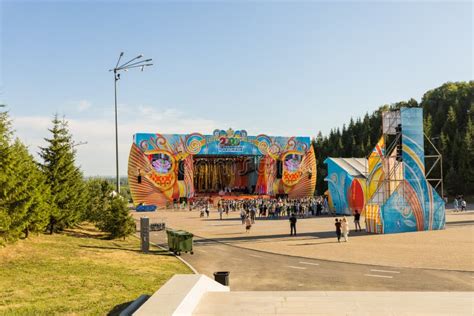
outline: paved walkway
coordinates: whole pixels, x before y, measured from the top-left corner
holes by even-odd
[[[213,278],[213,273],[217,271],[230,271],[230,287],[232,291],[262,291],[266,290],[281,291],[355,291],[470,291],[474,291],[474,273],[468,272],[433,270],[410,268],[391,268],[362,264],[344,263],[267,253],[198,238],[194,243],[194,255],[182,253],[181,257],[191,264],[198,272]],[[153,232],[151,236],[152,241],[164,245],[166,241],[165,232]]]
[[[300,219],[297,224],[298,236],[292,237],[288,236],[289,226],[287,219],[277,220],[257,220],[250,233],[246,233],[237,213],[231,213],[221,221],[216,211],[211,212],[210,218],[200,218],[197,211],[160,211],[152,213],[134,213],[135,218],[145,215],[151,217],[151,222],[164,220],[168,227],[187,230],[198,236],[234,246],[255,250],[315,259],[401,268],[417,268],[474,271],[474,212],[458,213],[447,211],[447,230],[383,235],[372,235],[361,232],[351,232],[348,243],[337,243],[333,229],[334,217],[325,217]],[[268,261],[268,269],[272,270],[272,264]]]

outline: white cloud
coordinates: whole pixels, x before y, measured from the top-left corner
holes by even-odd
[[[134,106],[119,104],[118,109],[119,151],[119,166],[121,175],[126,175],[130,147],[132,143],[133,134],[140,133],[187,134],[193,132],[198,132],[209,135],[215,128],[226,129],[230,127],[237,129],[244,128],[252,135],[263,133],[270,135],[290,136],[295,135],[313,135],[311,126],[279,125],[268,119],[262,120],[257,117],[247,116],[237,121],[231,117],[225,121],[217,121],[203,117],[195,117],[174,108],[167,108],[159,109],[155,107],[146,105]],[[89,111],[87,118],[77,113],[66,116],[75,142],[86,142],[88,143],[77,147],[77,161],[86,175],[115,175],[115,134],[114,111],[109,107],[102,108],[94,106],[93,111]],[[16,130],[16,135],[26,144],[30,147],[30,152],[35,154],[39,151],[38,147],[47,145],[43,138],[51,136],[47,129],[51,127],[52,116],[13,116],[13,125]]]
[[[121,175],[126,175],[129,151],[132,143],[133,134],[143,132],[158,132],[166,134],[195,132],[210,133],[220,125],[216,122],[206,118],[192,117],[174,109],[159,110],[152,107],[143,106],[134,111],[132,107],[125,107],[119,108],[118,124],[119,136],[119,166]],[[66,117],[75,142],[86,142],[88,143],[77,147],[77,161],[86,175],[115,175],[115,127],[113,114],[109,117],[86,118],[72,117]],[[46,146],[44,138],[51,136],[47,129],[51,127],[52,117],[40,116],[13,116],[13,123],[17,136],[30,148],[30,152],[35,154],[39,151],[38,146]]]
[[[92,104],[89,101],[85,100],[80,100],[77,105],[77,111],[82,112],[90,108]]]

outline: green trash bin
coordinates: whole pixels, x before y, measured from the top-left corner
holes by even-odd
[[[176,252],[177,246],[177,242],[176,231],[171,229],[168,229],[166,230],[167,234],[168,247],[170,251],[175,252]]]
[[[178,231],[174,231],[175,236],[174,236],[176,244],[175,242],[174,252],[178,254],[178,255],[182,252],[189,252],[193,255],[193,234],[190,233],[185,231],[180,230]]]

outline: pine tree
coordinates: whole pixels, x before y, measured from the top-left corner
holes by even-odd
[[[432,118],[431,114],[428,113],[428,114],[424,120],[423,121],[423,126],[424,132],[427,137],[431,138],[432,122]]]
[[[456,118],[456,114],[453,107],[451,105],[448,110],[447,117],[447,119],[444,125],[443,130],[451,138],[453,138],[454,134],[455,133],[457,129]]]
[[[108,181],[104,179],[90,179],[86,182],[87,196],[88,201],[86,211],[84,212],[84,216],[83,220],[89,221],[93,223],[97,223],[102,220],[102,216],[106,213],[110,206],[110,197],[114,189],[113,185]]]
[[[43,159],[42,169],[46,177],[46,181],[51,189],[52,201],[50,217],[48,226],[50,233],[70,227],[78,222],[82,217],[86,203],[86,193],[82,174],[79,168],[75,166],[75,152],[73,146],[72,137],[68,129],[67,121],[58,119],[57,114],[52,121],[53,127],[49,130],[53,137],[45,139],[48,143],[47,147],[41,148],[40,155]]]
[[[27,213],[35,198],[31,195],[29,184],[33,177],[30,173],[31,169],[30,166],[34,163],[25,146],[24,146],[17,138],[11,148],[12,159],[11,172],[9,179],[10,185],[10,189],[7,193],[8,211],[11,221],[8,233],[9,239],[12,240],[18,239],[27,226]]]
[[[13,164],[11,150],[11,144],[10,144],[12,135],[11,122],[6,111],[1,111],[0,114],[0,236],[3,239],[7,239],[11,224],[11,220],[9,212],[9,205],[10,201],[9,195],[13,186],[11,179],[13,175],[13,169],[12,171]]]
[[[462,153],[465,157],[465,164],[463,165],[465,172],[465,193],[471,193],[470,190],[472,191],[474,187],[474,126],[470,117],[467,122],[466,129],[466,133],[463,142],[464,144]]]
[[[455,169],[451,166],[448,171],[445,178],[446,188],[448,194],[453,195],[459,194],[459,192],[456,184],[458,183],[459,179],[458,173],[457,173]]]
[[[44,219],[48,213],[48,206],[43,202],[48,196],[48,189],[41,180],[42,175],[32,157],[28,152],[27,148],[18,138],[11,145],[10,143],[12,134],[7,112],[2,112],[0,115],[0,182],[1,191],[0,189],[0,234],[4,240],[13,241],[21,237],[23,233],[26,238],[30,230],[38,231],[44,229],[45,225]]]
[[[51,194],[50,188],[47,184],[45,175],[41,172],[40,167],[34,160],[32,156],[23,147],[23,156],[26,162],[25,166],[27,174],[24,180],[27,184],[26,188],[29,194],[30,203],[24,218],[25,222],[23,226],[23,230],[26,239],[28,237],[30,232],[43,232],[49,223],[50,212]]]

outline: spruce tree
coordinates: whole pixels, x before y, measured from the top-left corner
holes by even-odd
[[[36,163],[33,158],[28,152],[24,146],[21,148],[22,154],[18,156],[24,161],[25,175],[22,179],[26,182],[26,189],[29,195],[30,203],[24,218],[23,231],[26,239],[28,237],[30,232],[39,232],[44,231],[49,222],[50,213],[51,195],[50,188],[47,183],[45,175],[41,171],[39,164]]]
[[[10,200],[9,195],[12,190],[13,185],[11,179],[13,175],[12,169],[13,165],[11,150],[11,136],[12,138],[11,122],[6,111],[0,111],[0,238],[0,244],[2,239],[7,239],[9,230],[11,225],[11,220],[9,212],[9,206]],[[0,107],[3,108],[3,104]]]
[[[474,126],[471,119],[469,117],[466,128],[466,133],[464,137],[464,144],[462,154],[466,158],[464,159],[465,163],[463,165],[465,173],[464,172],[465,180],[464,184],[466,189],[465,192],[467,193],[471,193],[474,187]]]
[[[0,112],[0,188],[0,234],[3,240],[8,241],[13,241],[21,237],[28,237],[28,231],[33,230],[38,231],[44,229],[45,225],[44,219],[48,213],[48,206],[44,203],[44,199],[48,197],[48,187],[41,181],[42,175],[25,145],[18,139],[11,143],[12,132],[10,123],[7,112]]]
[[[97,223],[101,221],[109,208],[110,202],[110,198],[114,189],[113,185],[105,179],[90,179],[86,182],[87,200],[87,207],[84,213],[84,220],[94,223]]]
[[[52,133],[51,138],[46,138],[48,145],[47,147],[41,147],[40,155],[43,160],[42,169],[46,177],[46,183],[51,187],[51,211],[48,226],[50,233],[70,227],[78,222],[81,218],[85,208],[86,200],[86,193],[82,174],[79,168],[75,164],[75,152],[73,145],[72,136],[69,131],[67,121],[63,119],[59,120],[57,114],[52,121],[53,127],[48,130]]]
[[[34,197],[30,191],[30,182],[34,176],[30,173],[31,169],[30,166],[34,163],[25,146],[17,139],[11,147],[12,162],[9,176],[10,190],[7,191],[6,198],[10,220],[10,225],[8,233],[8,236],[10,240],[18,239],[27,226],[27,212],[32,205],[34,200]]]

